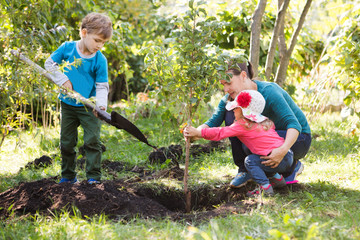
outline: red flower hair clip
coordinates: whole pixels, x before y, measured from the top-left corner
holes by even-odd
[[[247,108],[250,104],[251,102],[251,98],[252,98],[250,94],[247,92],[241,92],[238,97],[237,100],[238,105],[243,108]]]

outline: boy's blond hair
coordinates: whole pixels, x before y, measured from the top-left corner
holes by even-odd
[[[111,19],[107,16],[103,14],[93,12],[87,15],[86,15],[81,24],[80,31],[83,29],[86,29],[88,33],[100,35],[105,39],[109,39],[112,35],[112,31],[113,32]]]

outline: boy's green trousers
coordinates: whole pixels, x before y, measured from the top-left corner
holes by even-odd
[[[89,110],[84,107],[75,107],[61,102],[61,121],[60,144],[60,148],[62,157],[61,172],[63,178],[72,179],[76,177],[76,153],[75,148],[78,141],[78,127],[81,125],[84,131],[84,147],[86,159],[86,175],[87,179],[92,178],[99,181],[101,177],[101,158],[102,152],[100,140],[100,130],[101,124],[99,119],[95,117],[91,110]]]

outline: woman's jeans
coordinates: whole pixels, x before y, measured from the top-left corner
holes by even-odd
[[[251,176],[255,182],[261,185],[269,184],[269,181],[268,176],[272,176],[276,173],[280,173],[288,172],[290,169],[292,165],[293,161],[293,154],[292,150],[289,150],[288,152],[280,163],[277,167],[273,168],[270,166],[265,166],[262,162],[267,160],[260,158],[260,155],[253,154],[249,155],[245,158],[245,166],[248,172]]]
[[[230,137],[229,139],[231,143],[233,159],[235,164],[239,167],[238,172],[245,172],[247,171],[244,163],[245,159],[252,152],[244,150],[247,147],[236,137]],[[301,133],[296,141],[291,148],[293,152],[294,156],[294,160],[298,160],[304,157],[308,153],[311,143],[311,134]],[[234,115],[233,111],[226,111],[225,118],[225,125],[227,126],[231,125],[234,121]],[[279,135],[285,139],[286,134],[287,130],[276,130]]]

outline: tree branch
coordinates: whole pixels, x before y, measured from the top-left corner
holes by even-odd
[[[250,57],[250,62],[252,63],[254,72],[254,76],[255,78],[258,74],[259,57],[260,47],[260,42],[261,24],[261,20],[264,13],[267,2],[267,0],[260,0],[254,12],[252,19],[251,29],[250,46],[250,54],[249,59]]]
[[[297,40],[297,38],[302,28],[305,21],[305,18],[311,5],[312,1],[313,0],[307,0],[307,1],[302,12],[298,25],[292,36],[290,43],[289,49],[286,51],[286,55],[281,59],[279,66],[276,73],[275,82],[281,86],[284,84],[286,77],[287,70],[292,52],[296,44]]]
[[[274,59],[276,47],[280,29],[281,27],[284,23],[286,11],[289,5],[290,0],[285,0],[282,5],[279,9],[276,20],[273,33],[271,40],[269,49],[268,51],[266,63],[265,70],[266,79],[269,80],[270,76],[271,76]]]
[[[282,21],[280,25],[278,41],[278,42],[279,55],[280,61],[286,53],[287,49],[285,38],[285,21]],[[284,0],[279,0],[278,3],[278,7],[280,10],[281,5],[283,4]]]

